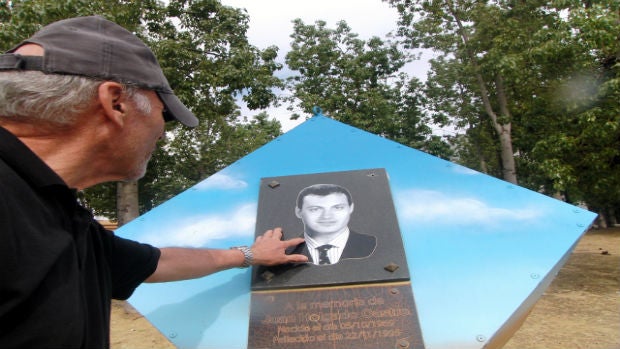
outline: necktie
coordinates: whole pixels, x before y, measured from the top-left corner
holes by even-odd
[[[319,252],[319,264],[322,265],[331,264],[331,262],[328,256],[327,255],[327,251],[334,246],[327,244],[317,247],[317,249]]]

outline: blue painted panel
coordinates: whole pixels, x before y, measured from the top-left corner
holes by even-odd
[[[159,246],[180,246],[220,248],[251,243],[253,239],[260,178],[278,176],[375,168],[385,168],[389,177],[410,270],[412,285],[426,348],[481,348],[509,331],[506,327],[538,299],[576,243],[595,218],[596,214],[446,161],[321,116],[316,116],[118,230],[119,235]],[[181,348],[245,349],[248,335],[250,275],[248,270],[234,269],[196,280],[161,284],[143,284],[130,299],[131,304],[176,345]]]

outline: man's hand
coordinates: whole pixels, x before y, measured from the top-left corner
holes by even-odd
[[[161,254],[156,271],[148,278],[146,282],[162,282],[191,279],[208,275],[223,270],[241,266],[244,261],[244,253],[237,249],[208,249],[176,248],[160,248]],[[284,254],[286,249],[304,242],[304,238],[298,238],[282,241],[282,228],[275,228],[258,237],[251,247],[254,265],[261,265],[270,266],[287,263],[304,263],[308,261],[307,257],[299,254],[289,255]]]
[[[304,242],[304,238],[295,238],[288,240],[282,240],[282,229],[278,227],[272,230],[268,230],[262,235],[257,237],[255,242],[251,247],[253,255],[253,265],[261,265],[270,266],[287,263],[303,263],[308,262],[308,258],[306,256],[299,254],[288,255],[284,253],[286,249]]]

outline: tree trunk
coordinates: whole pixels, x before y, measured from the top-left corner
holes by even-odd
[[[453,17],[459,29],[459,31],[466,53],[475,73],[475,76],[480,89],[481,97],[486,114],[488,115],[499,137],[501,150],[500,154],[502,162],[504,180],[517,185],[517,175],[512,144],[511,133],[511,114],[508,107],[507,97],[504,88],[503,80],[502,76],[498,74],[495,79],[495,83],[497,92],[497,98],[502,119],[500,120],[490,101],[490,94],[487,88],[487,84],[481,72],[476,55],[470,48],[469,43],[469,38],[460,18],[459,17],[452,1],[447,1],[448,6],[448,10]]]
[[[511,124],[501,125],[502,132],[499,135],[501,150],[502,167],[504,180],[517,185],[517,180],[516,169],[512,144],[511,135]]]
[[[602,210],[601,210],[598,215],[598,225],[600,229],[604,229],[608,228],[607,220],[605,215]]]
[[[497,97],[500,113],[503,117],[502,120],[498,120],[497,116],[493,114],[492,119],[493,123],[498,133],[500,140],[502,164],[503,175],[505,180],[513,184],[517,184],[517,175],[511,136],[511,114],[508,105],[508,100],[506,94],[502,75],[498,74],[495,79],[497,93]]]
[[[117,209],[118,225],[119,227],[138,217],[139,213],[138,192],[138,181],[129,181],[127,182],[117,182]]]
[[[608,215],[607,219],[608,217],[609,226],[617,226],[618,222],[616,215],[615,209],[611,208],[607,210]]]
[[[482,150],[482,147],[476,142],[475,148],[479,159],[479,163],[480,167],[482,173],[488,174],[488,168],[486,159]]]
[[[487,163],[484,157],[482,156],[480,156],[480,164],[481,172],[487,174],[489,173]]]

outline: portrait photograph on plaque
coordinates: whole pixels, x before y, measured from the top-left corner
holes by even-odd
[[[358,170],[262,178],[259,195],[256,232],[261,232],[275,226],[283,227],[283,239],[303,237],[305,242],[288,250],[288,254],[305,254],[309,262],[290,264],[274,267],[253,267],[252,290],[262,290],[317,286],[325,286],[409,280],[409,274],[400,231],[389,185],[388,175],[383,168]]]

